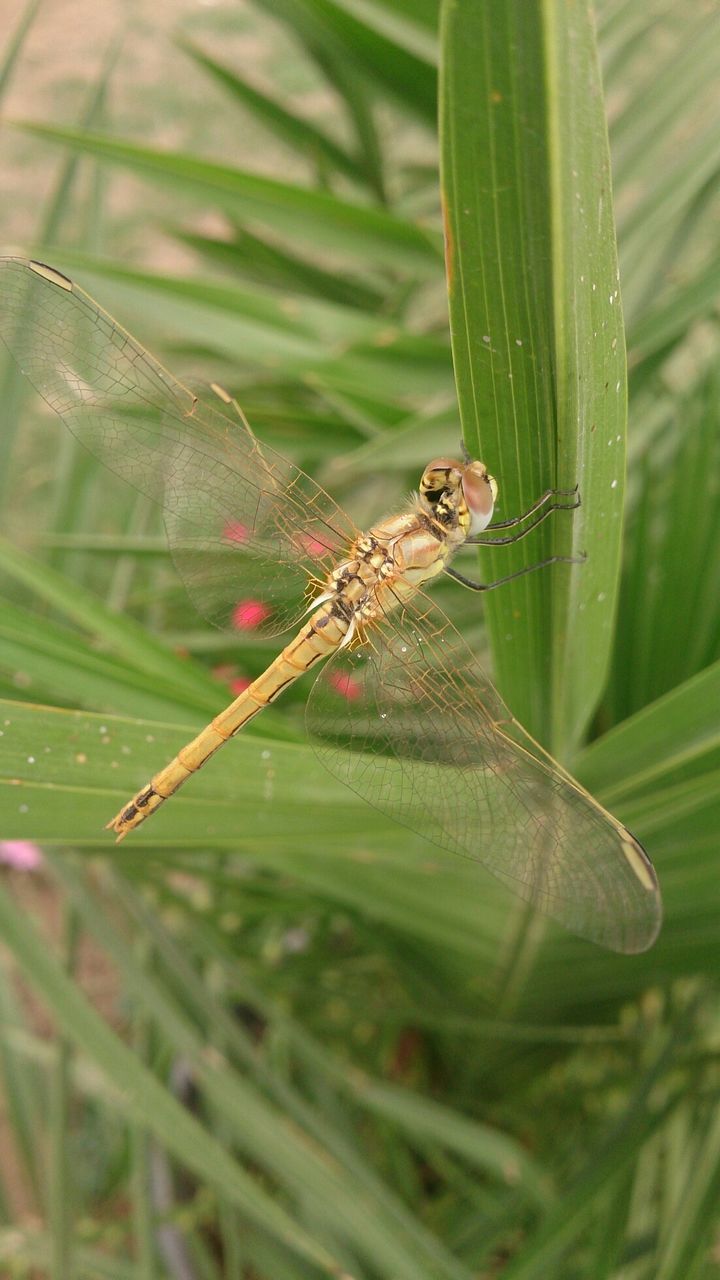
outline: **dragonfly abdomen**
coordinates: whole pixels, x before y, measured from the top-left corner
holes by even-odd
[[[231,738],[305,672],[335,650],[345,637],[348,625],[329,602],[313,613],[309,621],[264,672],[190,742],[126,804],[107,826],[116,833],[119,841],[148,817]]]

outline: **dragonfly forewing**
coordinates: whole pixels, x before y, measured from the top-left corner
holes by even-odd
[[[0,260],[0,336],[31,383],[77,438],[111,470],[162,506],[173,558],[197,608],[216,625],[228,626],[238,599],[238,582],[269,606],[263,629],[269,634],[281,633],[305,611],[304,590],[309,578],[323,578],[358,533],[351,521],[316,482],[271,448],[261,446],[243,419],[201,400],[176,379],[84,291],[54,270],[22,259],[4,258]]]

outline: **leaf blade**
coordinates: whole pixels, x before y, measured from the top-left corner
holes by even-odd
[[[210,202],[236,217],[258,218],[279,230],[315,244],[321,243],[352,254],[367,254],[395,268],[399,264],[423,277],[436,275],[439,265],[439,239],[433,227],[427,228],[376,208],[355,204],[324,191],[293,185],[177,152],[161,151],[89,131],[25,122],[16,126],[32,136],[62,145],[177,188],[186,199]]]
[[[577,740],[593,709],[607,669],[618,570],[624,449],[624,357],[609,190],[607,140],[588,6],[576,6],[565,30],[566,13],[549,2],[531,12],[526,5],[511,3],[501,12],[461,1],[444,5],[442,26],[444,46],[441,125],[451,327],[461,417],[467,445],[477,457],[482,446],[509,497],[503,516],[525,509],[548,487],[570,489],[579,481],[584,507],[571,518],[557,516],[500,563],[497,552],[486,560],[490,580],[551,555],[593,551],[593,562],[523,578],[489,600],[488,614],[500,684],[516,714],[534,734],[560,753]]]

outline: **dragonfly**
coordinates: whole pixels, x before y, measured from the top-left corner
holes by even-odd
[[[306,672],[323,664],[306,703],[306,725],[317,754],[329,771],[374,807],[440,847],[482,864],[516,894],[575,933],[616,951],[633,954],[652,945],[661,924],[661,897],[653,866],[642,844],[527,733],[510,712],[460,633],[424,589],[443,573],[480,592],[520,575],[485,584],[474,582],[452,566],[461,546],[517,541],[558,510],[579,505],[577,491],[549,490],[522,515],[493,522],[499,486],[483,463],[465,456],[431,460],[408,507],[362,531],[309,475],[257,439],[235,401],[218,386],[211,404],[178,381],[83,290],[56,269],[30,259],[2,258],[0,262],[0,335],[31,384],[83,445],[135,488],[160,504],[173,560],[193,602],[207,619],[223,628],[231,622],[241,582],[264,604],[266,633],[278,635],[295,627],[293,637],[267,669],[130,798],[108,825],[120,840],[149,818],[223,746]],[[528,573],[564,556],[519,570]]]

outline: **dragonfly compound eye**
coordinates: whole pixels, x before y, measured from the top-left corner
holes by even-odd
[[[497,495],[497,485],[493,478],[489,476],[485,465],[480,462],[473,462],[463,469],[462,484],[463,493],[471,518],[471,533],[478,533],[486,528],[492,518],[495,500]]]

